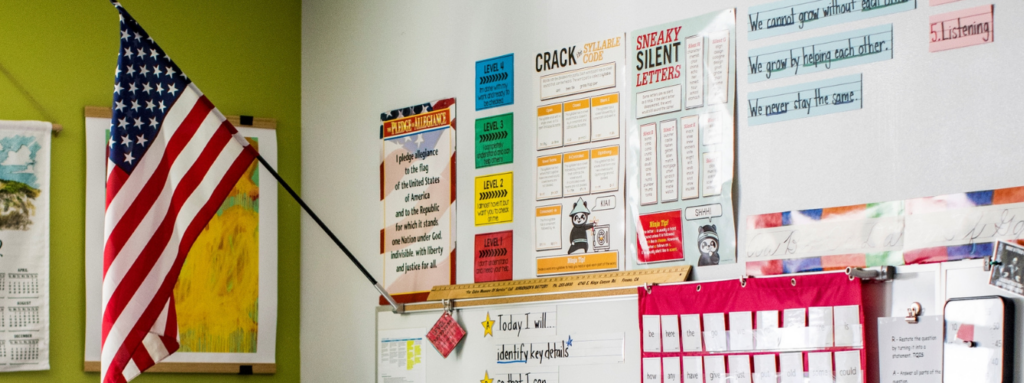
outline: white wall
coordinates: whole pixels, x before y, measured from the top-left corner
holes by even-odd
[[[1018,148],[1024,136],[1014,112],[1022,105],[1015,97],[1024,80],[1013,68],[1024,58],[1018,38],[1024,35],[1024,24],[1016,23],[1024,11],[1019,2],[968,0],[939,7],[928,7],[928,0],[918,0],[917,10],[751,42],[746,41],[746,8],[767,1],[503,1],[358,1],[308,0],[303,2],[302,53],[303,195],[370,271],[378,275],[383,267],[378,253],[379,211],[379,112],[445,97],[458,97],[460,126],[466,129],[475,118],[494,113],[477,114],[472,106],[474,61],[512,52],[516,54],[516,115],[528,115],[531,73],[526,63],[538,50],[690,17],[732,6],[737,7],[738,193],[738,250],[742,260],[745,216],[794,209],[819,208],[1024,185],[1024,173],[1018,169],[1024,155]],[[368,382],[374,379],[374,308],[378,297],[361,275],[309,218],[304,216],[302,235],[301,352],[303,380]],[[744,65],[748,49],[890,23],[894,25],[895,47],[894,60],[747,85]],[[863,72],[865,101],[862,110],[771,125],[747,127],[743,111],[747,92],[801,83]],[[927,52],[928,15],[996,2],[996,43],[941,53]],[[743,272],[739,264],[698,269],[697,278],[735,277]],[[457,173],[471,175],[473,163],[463,154]],[[471,183],[461,182],[458,195],[471,195]],[[473,234],[466,230],[458,235],[464,249]],[[461,149],[473,141],[459,137]]]

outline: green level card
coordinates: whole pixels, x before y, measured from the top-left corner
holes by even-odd
[[[513,114],[509,113],[486,118],[477,119],[475,127],[476,135],[475,149],[476,163],[476,168],[481,168],[503,164],[513,163]]]

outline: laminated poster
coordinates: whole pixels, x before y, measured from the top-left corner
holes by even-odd
[[[382,155],[381,176],[381,195],[383,222],[381,233],[381,251],[384,267],[384,285],[387,291],[401,301],[423,300],[433,286],[455,283],[455,263],[451,261],[455,253],[455,182],[454,178],[455,152],[455,98],[449,98],[382,113],[381,118]]]
[[[624,101],[625,46],[624,35],[608,35],[572,44],[552,45],[534,55],[534,90],[532,100],[537,114],[530,119],[535,123],[535,142],[531,145],[535,165],[533,173],[535,188],[532,194],[533,232],[532,250],[536,255],[536,276],[543,276],[587,272],[621,270],[623,265],[625,222],[624,184],[625,164],[625,135],[623,131],[626,113],[620,101]]]
[[[627,174],[627,245],[631,268],[640,268],[683,264],[703,266],[735,262],[735,228],[731,195],[734,163],[735,41],[735,9],[727,10],[633,31],[629,37],[630,95],[636,119],[630,122],[627,133],[629,143],[627,159],[629,168],[637,171]]]

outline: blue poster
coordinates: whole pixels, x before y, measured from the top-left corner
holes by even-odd
[[[514,54],[508,54],[503,56],[482,60],[476,62],[476,79],[475,83],[476,93],[476,111],[507,105],[512,105],[514,101]]]

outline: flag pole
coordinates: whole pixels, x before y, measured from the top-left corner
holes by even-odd
[[[405,310],[404,304],[398,303],[370,273],[363,266],[337,237],[325,224],[309,207],[302,199],[263,157],[257,153],[257,159],[270,173],[278,182],[319,226],[348,257],[369,281],[380,294],[392,305],[394,313],[402,314]]]

